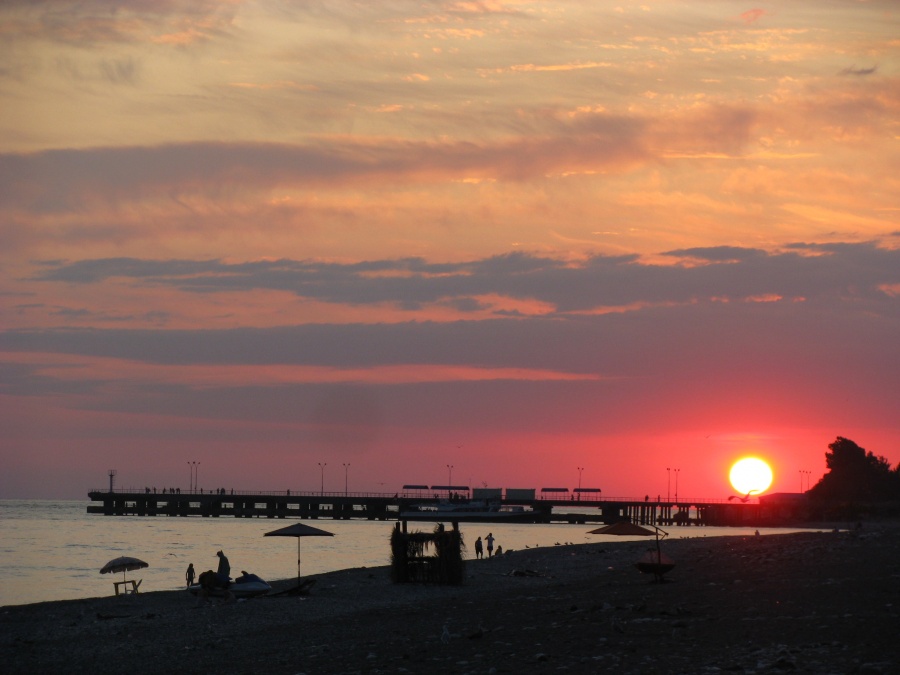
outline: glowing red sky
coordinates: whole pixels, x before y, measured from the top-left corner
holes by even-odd
[[[330,3],[166,0],[11,2],[0,5],[0,384],[0,497],[81,498],[116,468],[119,486],[187,486],[190,461],[201,461],[200,486],[271,490],[318,490],[324,469],[326,489],[349,489],[394,492],[404,483],[458,483],[499,487],[598,486],[611,497],[666,493],[676,467],[681,496],[724,497],[731,493],[727,468],[743,454],[763,455],[775,469],[774,491],[795,491],[823,475],[826,446],[839,435],[900,463],[900,225],[900,92],[896,3],[886,0],[852,3],[793,2],[755,7],[736,2],[454,2]]]

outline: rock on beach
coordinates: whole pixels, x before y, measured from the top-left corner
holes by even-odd
[[[646,541],[568,545],[509,552],[489,560],[467,560],[464,585],[391,584],[388,567],[360,568],[319,575],[308,597],[266,597],[243,601],[200,601],[183,590],[0,607],[0,661],[3,673],[127,673],[131,674],[212,673],[328,674],[383,673],[586,673],[649,674],[900,673],[900,526],[873,523],[858,531],[792,533],[757,537],[698,537],[663,541],[664,552],[677,563],[661,584],[632,566],[648,547]],[[295,582],[286,580],[272,585],[282,589]]]

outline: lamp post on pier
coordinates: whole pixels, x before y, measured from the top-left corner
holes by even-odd
[[[667,467],[667,502],[671,501],[671,468]]]
[[[678,478],[680,470],[681,469],[677,468],[675,470],[674,468],[675,476],[675,500],[677,503],[678,499]]]
[[[453,465],[447,464],[448,472],[448,498],[452,498],[452,492],[451,488],[452,484],[452,471],[454,467]]]
[[[350,463],[344,463],[343,466],[345,470],[345,498],[348,494],[348,470],[350,466]]]
[[[576,467],[578,472],[578,487],[577,491],[579,500],[581,497],[582,475],[582,473],[584,469],[584,467]]]
[[[321,481],[320,494],[324,496],[324,469],[326,465],[327,467],[327,462],[323,463],[319,461],[318,466],[320,467],[321,477]]]
[[[188,461],[187,464],[189,465],[190,473],[190,478],[188,490],[190,492],[196,492],[198,483],[197,478],[199,469],[200,461]]]

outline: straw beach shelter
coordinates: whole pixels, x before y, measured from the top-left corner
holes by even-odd
[[[300,538],[312,536],[334,536],[334,534],[302,523],[297,523],[292,525],[273,531],[267,533],[263,536],[273,536],[296,537],[298,545],[297,564],[297,577],[299,586],[301,577],[300,572]]]

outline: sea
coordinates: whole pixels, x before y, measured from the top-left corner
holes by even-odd
[[[233,577],[246,570],[269,581],[297,577],[298,539],[282,537],[264,537],[266,533],[291,524],[291,519],[111,516],[87,514],[88,501],[0,500],[0,606],[96,597],[113,594],[113,581],[123,580],[123,574],[100,574],[100,569],[109,561],[120,556],[136,557],[148,564],[147,568],[125,573],[125,578],[141,579],[140,592],[185,589],[185,571],[192,562],[197,573],[217,567],[219,549],[229,557]],[[321,520],[302,521],[335,534],[331,537],[307,537],[299,540],[300,571],[303,576],[356,567],[376,567],[390,564],[389,538],[395,523],[391,521]],[[468,557],[474,557],[474,539],[492,532],[496,545],[507,551],[570,544],[626,541],[630,538],[597,536],[587,533],[600,525],[561,524],[460,523]],[[756,528],[697,527],[667,527],[668,538],[754,535]],[[797,529],[759,528],[760,534],[786,533]],[[430,530],[430,523],[411,524],[414,529]]]

